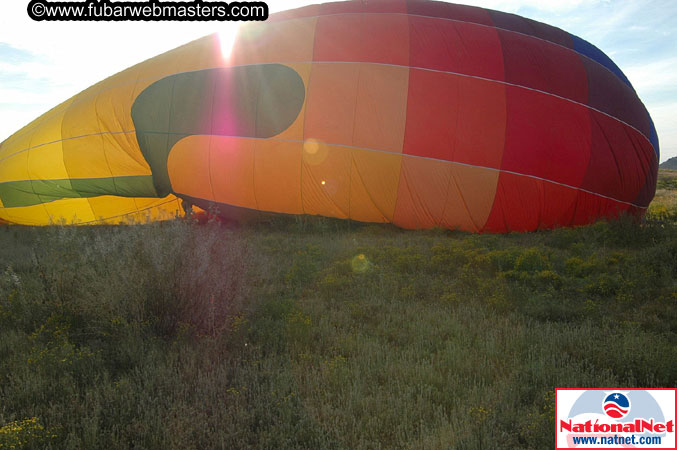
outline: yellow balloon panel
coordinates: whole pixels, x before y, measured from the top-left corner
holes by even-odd
[[[63,141],[63,158],[66,169],[71,178],[105,178],[113,176],[111,168],[107,162],[103,142],[102,136],[96,134]]]
[[[107,217],[113,220],[117,217],[123,217],[131,213],[137,212],[137,206],[135,200],[132,198],[126,198],[107,196],[88,198],[87,200],[91,208],[94,221],[105,221]]]
[[[16,208],[6,208],[2,211],[7,213],[11,221],[28,225],[76,224],[80,224],[93,221],[95,219],[91,207],[86,199],[78,198],[66,199],[48,203]]]
[[[172,195],[162,199],[133,199],[110,196],[103,196],[90,199],[66,199],[43,204],[19,208],[6,208],[0,209],[0,219],[10,223],[20,223],[28,225],[71,224],[95,224],[146,223],[161,220],[167,220],[183,215],[179,200]]]
[[[24,128],[11,136],[0,145],[0,166],[6,160],[14,154],[27,149],[31,147],[31,140],[38,124],[41,118],[28,125]]]
[[[11,181],[30,180],[29,169],[29,151],[22,151],[6,157],[0,163],[0,183]]]
[[[61,140],[50,144],[45,144],[31,149],[25,152],[28,156],[29,173],[27,178],[20,178],[23,179],[47,180],[52,179],[67,179],[69,176],[64,163],[63,152],[63,146]]]
[[[180,205],[180,200],[171,195],[165,198],[159,199],[133,198],[135,199],[106,196],[89,199],[93,210],[97,218],[92,224],[138,224],[148,223],[160,220],[169,220],[183,215],[183,211]]]
[[[99,84],[76,96],[64,115],[61,128],[62,132],[62,139],[70,139],[85,136],[97,135],[102,131],[98,119],[98,114],[96,106],[96,95],[101,91],[102,87],[106,82]]]
[[[137,213],[129,213],[106,220],[107,223],[124,223],[133,220],[138,223],[145,223],[164,220],[168,220],[183,216],[184,212],[181,206],[181,200],[173,195],[168,196],[160,199],[142,198],[134,198],[137,208]]]
[[[30,142],[29,147],[34,148],[39,148],[44,145],[57,142],[62,139],[62,128],[64,115],[72,103],[72,99],[66,102],[65,102],[48,112],[39,119],[40,123],[32,137]],[[23,150],[23,148],[15,147],[19,150]]]
[[[108,165],[113,176],[134,176],[151,175],[150,167],[143,157],[137,142],[135,132],[129,133],[106,133],[101,135],[101,141],[106,163]]]
[[[97,112],[96,120],[100,129],[106,132],[113,133],[132,132],[135,128],[131,115],[131,108],[135,99],[134,94],[136,87],[136,80],[138,76],[138,69],[131,71],[126,71],[106,83],[93,101]],[[83,117],[81,118],[86,120],[89,118]]]
[[[49,213],[43,204],[20,208],[3,208],[0,212],[0,219],[6,220],[7,222],[28,225],[48,225],[56,223],[50,219]]]

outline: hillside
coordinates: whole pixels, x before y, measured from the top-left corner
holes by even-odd
[[[659,167],[660,169],[664,169],[677,170],[677,157],[673,157],[660,164]]]
[[[554,445],[554,387],[667,387],[677,385],[677,308],[675,295],[677,267],[676,191],[661,171],[662,188],[643,226],[626,220],[571,229],[512,235],[476,235],[438,230],[411,233],[391,227],[315,218],[281,219],[251,227],[227,228],[215,223],[200,226],[183,220],[146,226],[67,228],[0,227],[0,434],[0,449],[21,442],[31,448],[291,448],[344,449],[393,448],[544,449]]]

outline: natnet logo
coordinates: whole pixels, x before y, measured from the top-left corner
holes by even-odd
[[[588,449],[625,449],[629,448],[648,449],[676,449],[675,430],[675,408],[677,396],[677,389],[556,389],[556,441],[557,449],[583,448]]]

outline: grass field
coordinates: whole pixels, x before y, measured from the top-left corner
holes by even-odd
[[[554,447],[554,387],[677,387],[677,172],[661,172],[658,193],[646,223],[639,225],[626,220],[571,229],[512,235],[476,235],[444,231],[407,232],[390,227],[314,218],[288,219],[237,229],[179,221],[143,226],[72,228],[0,227],[0,449],[19,448],[117,449],[121,448],[414,449],[545,449]]]

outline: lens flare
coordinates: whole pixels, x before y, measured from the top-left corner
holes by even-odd
[[[305,151],[307,155],[316,155],[320,147],[320,142],[314,139],[308,139],[308,140],[304,142],[304,151]]]
[[[311,165],[316,166],[322,164],[326,160],[329,151],[327,145],[316,139],[309,138],[305,141],[303,145],[304,155],[304,161]]]
[[[367,257],[363,254],[358,254],[360,255],[355,256],[351,261],[352,270],[357,273],[364,273],[368,271],[371,266],[371,264]]]
[[[239,25],[236,23],[227,23],[218,33],[220,43],[221,51],[224,60],[229,60],[231,56],[233,49],[234,45],[236,41],[239,29]]]

